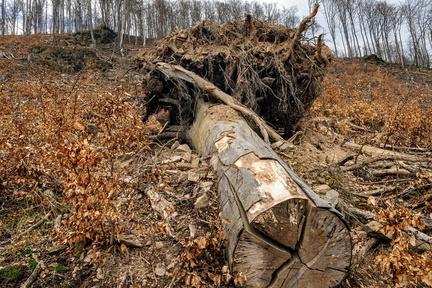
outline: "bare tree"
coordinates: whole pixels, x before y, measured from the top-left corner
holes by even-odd
[[[339,19],[341,27],[342,27],[341,31],[343,34],[344,39],[345,37],[345,44],[349,58],[352,58],[354,55],[352,48],[352,43],[351,39],[348,24],[349,26],[349,21],[348,8],[347,8],[350,4],[350,0],[333,0],[337,10],[338,19]]]
[[[18,18],[20,10],[22,6],[22,1],[20,0],[14,0],[9,8],[9,15],[11,30],[11,34],[15,34],[18,33],[17,28],[18,22]]]
[[[339,55],[336,41],[336,37],[337,19],[335,16],[337,13],[337,8],[333,1],[331,0],[322,0],[323,4],[323,7],[324,15],[330,35],[333,43],[334,51],[335,55],[337,56]]]
[[[93,31],[93,24],[92,7],[92,1],[90,0],[88,0],[88,9],[87,14],[88,12],[88,17],[87,17],[90,30],[92,44],[91,42],[91,48],[96,48],[96,43]]]
[[[191,13],[190,11],[191,22],[190,24],[192,25],[199,21],[202,21],[203,19],[203,10],[204,6],[202,1],[197,0],[193,0],[192,2],[191,0]]]
[[[279,17],[279,11],[275,2],[271,3],[263,3],[264,12],[265,18],[265,20],[271,23],[275,23],[276,21]]]
[[[6,1],[4,0],[2,0],[1,7],[1,35],[5,35],[6,33]]]
[[[297,27],[300,22],[300,17],[296,14],[298,14],[298,10],[297,6],[293,6],[289,8],[283,8],[283,10],[281,12],[281,24],[285,26],[292,27]]]
[[[123,6],[124,0],[118,0],[117,3],[117,19],[118,27],[117,25],[118,36],[117,45],[116,49],[118,53],[122,53],[123,38],[124,32],[124,11]]]
[[[260,4],[256,2],[253,2],[252,5],[251,9],[251,13],[255,18],[260,19],[264,19],[265,12],[263,6]]]
[[[420,46],[420,41],[418,33],[418,30],[416,26],[416,19],[419,13],[419,9],[421,9],[420,2],[424,2],[422,1],[414,2],[406,0],[402,7],[402,10],[405,16],[408,25],[408,29],[410,34],[410,39],[413,49],[412,48],[414,65],[420,66],[422,62],[422,52]]]
[[[390,7],[389,5],[390,14],[389,12],[390,22],[392,26],[393,35],[395,43],[395,47],[398,57],[398,61],[403,67],[404,63],[404,55],[403,51],[402,38],[400,35],[401,30],[403,22],[403,19],[402,10],[399,6],[395,5],[391,5]]]

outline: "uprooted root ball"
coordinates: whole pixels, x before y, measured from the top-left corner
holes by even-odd
[[[290,45],[297,30],[278,25],[273,25],[248,16],[242,21],[234,21],[219,25],[213,24],[206,21],[198,23],[189,29],[173,31],[166,37],[158,41],[152,49],[145,50],[138,60],[138,66],[146,76],[143,82],[144,89],[150,92],[148,96],[149,102],[147,113],[151,114],[162,106],[171,109],[171,123],[188,124],[193,120],[195,96],[206,96],[190,84],[167,78],[155,68],[157,61],[180,65],[206,79],[256,112],[275,127],[284,129],[288,136],[299,119],[321,91],[321,81],[324,74],[324,69],[331,57],[331,51],[319,41],[317,46],[302,44],[300,40],[294,46]]]

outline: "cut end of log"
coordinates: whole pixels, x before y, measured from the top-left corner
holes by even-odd
[[[245,235],[241,235],[232,259],[244,259],[242,263],[234,263],[234,272],[242,272],[248,276],[248,287],[333,287],[342,281],[348,272],[351,256],[351,243],[349,233],[344,223],[336,216],[327,210],[311,206],[309,201],[302,199],[294,199],[279,204],[261,214],[251,223],[253,227],[251,231],[243,232],[248,235],[246,240]],[[264,262],[260,257],[266,254]]]

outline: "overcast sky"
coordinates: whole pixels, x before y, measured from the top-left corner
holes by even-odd
[[[299,10],[299,16],[302,18],[308,15],[309,15],[309,13],[308,0],[259,0],[256,2],[276,3],[281,6],[283,7],[287,7],[296,6]],[[403,0],[385,0],[385,2],[390,3],[398,4],[401,2],[406,2]]]

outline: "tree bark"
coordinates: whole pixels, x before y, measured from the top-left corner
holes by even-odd
[[[318,197],[248,125],[238,112],[226,105],[220,104],[210,104],[198,99],[195,121],[190,132],[191,141],[196,149],[206,156],[213,155],[212,162],[218,177],[218,190],[222,207],[222,217],[228,241],[227,246],[227,256],[233,273],[241,272],[248,277],[246,287],[332,287],[341,282],[346,275],[351,259],[351,241],[348,229],[340,214],[327,202]]]

